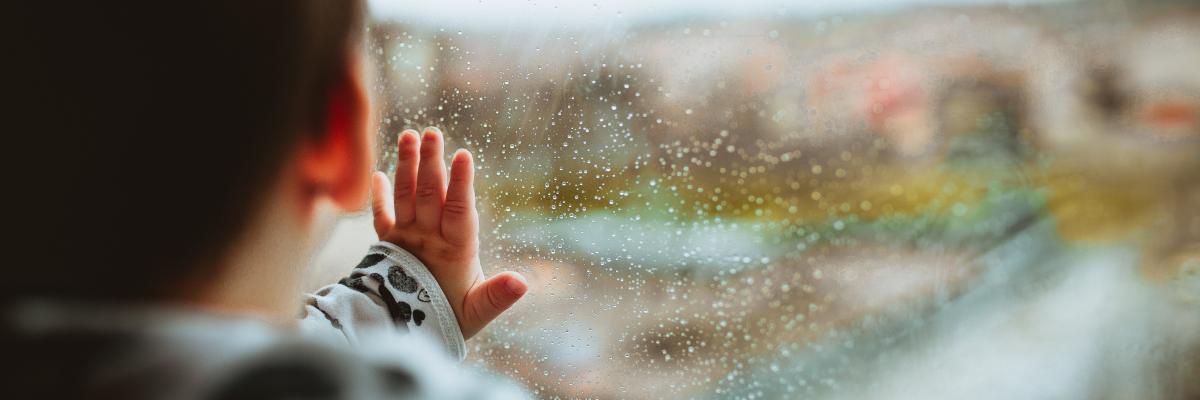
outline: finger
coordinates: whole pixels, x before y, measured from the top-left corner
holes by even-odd
[[[443,159],[443,145],[441,132],[436,128],[431,127],[426,129],[422,137],[420,148],[420,163],[417,174],[417,180],[414,205],[416,222],[419,227],[436,232],[441,220],[441,215],[446,186],[445,173],[446,168]]]
[[[511,271],[498,274],[476,286],[467,296],[465,308],[467,312],[471,317],[468,323],[462,328],[465,338],[472,336],[510,307],[516,303],[528,290],[528,284],[522,275]]]
[[[395,224],[393,197],[390,184],[386,175],[382,172],[377,171],[373,173],[372,182],[372,205],[374,225],[378,238],[383,239]]]
[[[413,222],[415,213],[414,208],[420,145],[417,132],[413,130],[404,130],[398,140],[398,157],[396,170],[394,195],[395,221],[396,226],[404,226]]]
[[[473,184],[473,165],[471,153],[465,150],[458,150],[452,158],[449,183],[444,204],[441,227],[443,236],[451,243],[460,244],[470,244],[476,239],[478,222]]]

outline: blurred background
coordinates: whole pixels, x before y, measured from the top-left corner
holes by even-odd
[[[469,344],[472,361],[525,384],[541,398],[975,398],[1193,399],[1200,397],[1200,23],[1200,4],[1168,1],[1041,2],[856,0],[839,2],[717,1],[423,1],[373,0],[370,36],[383,171],[393,169],[395,138],[405,128],[441,126],[450,144],[476,153],[484,269],[522,271],[532,283],[528,297]],[[374,238],[367,213],[342,221],[309,280],[314,288],[346,274]]]

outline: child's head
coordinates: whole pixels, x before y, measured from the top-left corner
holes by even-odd
[[[15,97],[23,102],[17,126],[28,130],[22,139],[33,142],[20,147],[36,158],[16,184],[23,189],[22,222],[15,228],[31,242],[19,251],[28,265],[12,265],[7,280],[17,295],[138,300],[168,297],[182,286],[171,282],[206,280],[262,211],[281,180],[294,178],[286,190],[314,192],[345,209],[365,202],[371,158],[366,95],[359,58],[365,19],[362,0],[218,0],[185,3],[150,1],[48,3],[17,11],[14,17],[23,20],[21,43],[12,58],[19,78]]]

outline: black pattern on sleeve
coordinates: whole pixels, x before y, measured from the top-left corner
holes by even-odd
[[[408,328],[407,323],[413,319],[413,311],[411,305],[403,301],[397,301],[389,289],[381,287],[379,291],[379,295],[383,300],[394,323],[397,328],[406,332]],[[370,274],[372,278],[378,280],[383,286],[383,277],[379,274]]]
[[[386,257],[382,254],[374,253],[376,254],[369,254],[363,258],[360,262],[355,268],[357,269],[368,268],[377,264]]]
[[[426,314],[422,311],[418,309],[414,309],[413,312],[413,322],[418,326],[422,325],[422,321],[426,318]]]
[[[353,276],[341,279],[338,283],[360,292],[366,293],[370,290],[363,281],[361,276]]]
[[[399,291],[406,293],[413,293],[417,291],[419,287],[418,282],[413,278],[407,275],[400,266],[390,266],[388,273],[388,282]]]

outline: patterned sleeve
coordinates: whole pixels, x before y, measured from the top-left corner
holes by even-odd
[[[437,282],[426,266],[410,253],[390,243],[381,241],[372,246],[365,257],[354,269],[349,276],[308,296],[300,324],[301,329],[310,335],[341,338],[353,345],[359,345],[363,335],[369,331],[388,330],[403,334],[412,333],[426,336],[438,343],[455,359],[462,360],[466,355],[465,342],[450,304]]]

